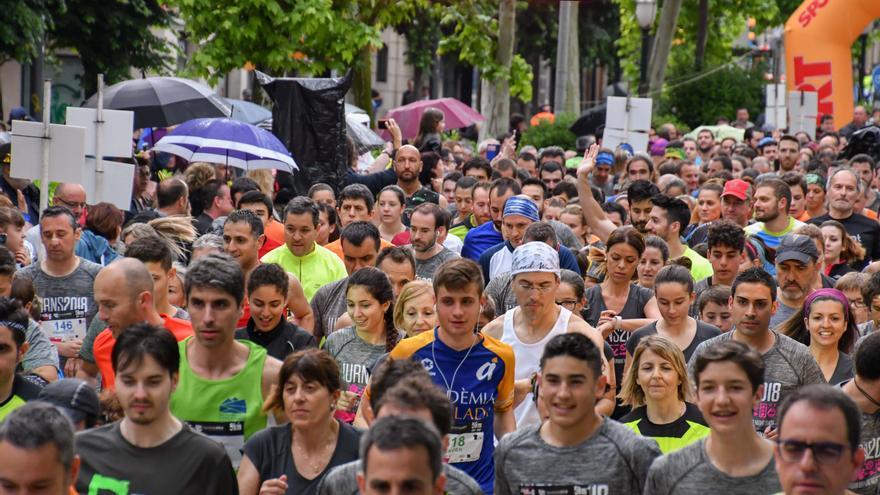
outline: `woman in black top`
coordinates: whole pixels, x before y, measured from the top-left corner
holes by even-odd
[[[823,288],[814,291],[807,296],[802,308],[778,326],[778,331],[808,346],[811,353],[818,364],[827,382],[833,386],[853,378],[853,362],[849,355],[859,334],[848,300],[843,292],[836,289]]]
[[[266,348],[269,355],[282,361],[290,354],[299,350],[317,347],[315,337],[285,318],[288,289],[288,276],[280,266],[273,264],[261,264],[255,268],[248,279],[248,294],[250,314],[246,327],[236,330],[235,339],[249,340]]]
[[[674,264],[662,268],[655,279],[654,291],[661,318],[632,333],[626,344],[626,364],[625,369],[629,369],[633,354],[640,340],[646,336],[658,334],[674,343],[683,353],[685,361],[689,361],[691,356],[700,343],[720,334],[720,329],[709,324],[696,320],[688,314],[695,299],[694,282],[689,269],[684,266]]]
[[[253,435],[244,446],[244,452],[238,473],[238,484],[241,495],[256,495],[264,492],[304,495],[314,495],[322,479],[332,468],[359,459],[358,449],[361,432],[333,418],[342,387],[339,369],[336,361],[325,352],[314,348],[288,355],[279,373],[279,384],[263,409],[282,410],[290,423],[280,426],[270,427]]]
[[[586,321],[599,330],[614,352],[615,376],[618,387],[622,380],[626,353],[626,342],[631,332],[648,324],[660,316],[652,290],[637,285],[633,282],[640,258],[645,249],[644,237],[630,225],[613,230],[607,239],[605,254],[605,273],[603,283],[586,290],[587,306]],[[622,412],[617,410],[615,415]]]

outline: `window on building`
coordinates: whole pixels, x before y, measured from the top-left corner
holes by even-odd
[[[387,45],[383,45],[381,49],[377,52],[376,73],[376,82],[387,82],[388,78],[388,49]]]

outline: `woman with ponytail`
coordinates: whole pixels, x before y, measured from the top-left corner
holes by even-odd
[[[355,272],[349,277],[346,292],[346,306],[353,325],[335,332],[328,336],[324,344],[324,349],[338,362],[344,386],[337,407],[336,417],[351,424],[354,419],[360,399],[369,380],[370,368],[381,356],[393,349],[402,336],[394,327],[393,316],[394,311],[392,285],[386,275],[376,268],[368,267]]]

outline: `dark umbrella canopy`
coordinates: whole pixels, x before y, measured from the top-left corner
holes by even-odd
[[[575,122],[570,126],[569,130],[577,136],[582,136],[596,133],[596,129],[605,123],[606,117],[606,104],[603,103],[583,112]]]
[[[152,77],[121,82],[104,89],[104,108],[133,111],[135,128],[167,127],[197,118],[212,117],[229,117],[231,107],[221,98],[215,95],[211,89],[206,86],[191,80],[173,77]],[[97,95],[93,95],[83,106],[94,108],[97,104]]]

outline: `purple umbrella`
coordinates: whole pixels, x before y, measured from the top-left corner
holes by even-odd
[[[244,169],[278,169],[292,172],[300,169],[282,143],[270,132],[253,125],[227,118],[202,118],[188,121],[182,124],[158,141],[154,149],[179,156],[191,162],[205,162],[226,165]]]

